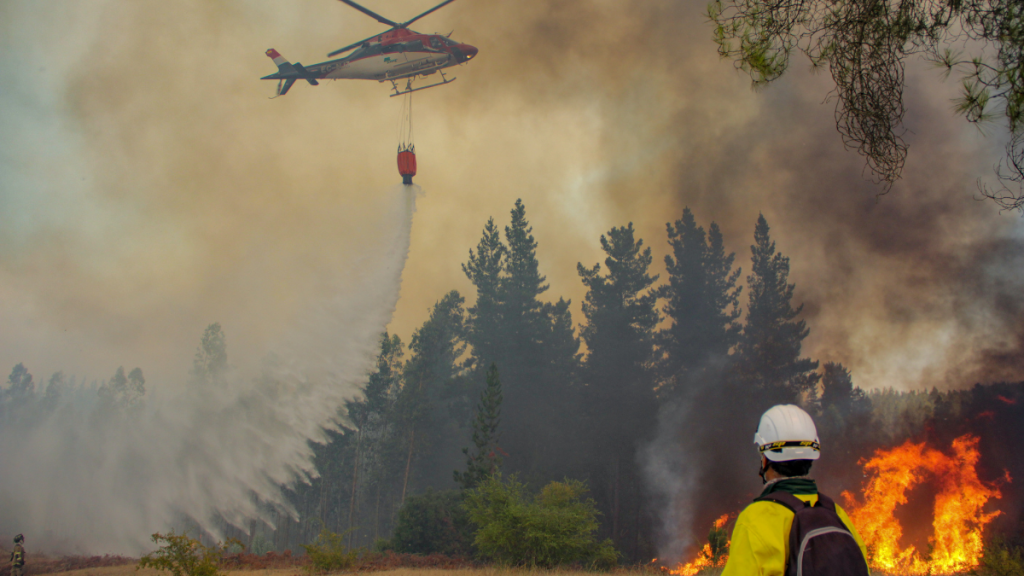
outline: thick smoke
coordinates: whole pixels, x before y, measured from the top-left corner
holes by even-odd
[[[664,226],[689,206],[702,226],[717,221],[746,275],[754,221],[764,212],[780,251],[792,258],[792,279],[811,331],[804,354],[850,367],[859,387],[957,387],[987,378],[1021,379],[1019,219],[975,198],[976,185],[1003,153],[997,128],[986,137],[949,110],[957,85],[919,63],[908,62],[907,115],[909,158],[903,178],[886,197],[866,177],[862,158],[844,148],[835,130],[828,74],[814,75],[798,58],[785,78],[756,94],[745,75],[717,57],[703,0],[518,0],[514,2],[456,2],[423,20],[417,30],[446,33],[480,48],[480,56],[457,72],[457,84],[416,93],[418,181],[447,192],[421,204],[405,285],[391,330],[406,336],[425,318],[430,304],[453,287],[472,293],[459,267],[489,216],[499,217],[521,196],[529,208],[550,293],[583,300],[575,263],[600,261],[598,234],[631,221],[659,261],[666,250]],[[314,288],[295,286],[324,252],[359,251],[363,231],[358,216],[377,201],[357,191],[377,189],[395,176],[393,119],[399,115],[377,83],[343,82],[295,86],[287,97],[267,102],[272,86],[255,79],[274,70],[262,52],[272,45],[293,61],[316,62],[328,51],[382,30],[377,23],[331,0],[305,2],[95,1],[54,12],[42,3],[25,1],[0,4],[3,141],[0,145],[0,359],[7,367],[22,360],[39,375],[56,370],[107,374],[119,364],[141,365],[151,379],[172,384],[203,325],[221,320],[242,370],[253,371],[259,357]],[[666,542],[688,542],[684,488],[703,486],[677,436],[682,422],[701,418],[700,406],[681,405],[661,422],[664,433],[650,453],[655,492],[677,502],[666,521]],[[742,439],[690,450],[739,456],[720,467],[720,477],[757,484],[745,461],[753,423],[706,423],[744,431]],[[365,1],[368,7],[394,19],[421,13],[433,0]]]
[[[417,187],[397,186],[382,195],[388,199],[386,213],[365,215],[376,231],[360,246],[359,257],[322,258],[309,265],[325,296],[305,301],[287,338],[266,361],[259,378],[245,378],[236,370],[221,381],[200,385],[195,382],[145,396],[142,411],[103,411],[96,407],[95,391],[69,390],[57,405],[9,413],[0,434],[0,459],[6,463],[0,470],[0,533],[31,533],[37,549],[90,552],[102,551],[136,553],[146,548],[147,534],[167,529],[175,520],[189,516],[216,533],[218,515],[240,527],[245,520],[260,518],[270,504],[288,512],[289,508],[280,488],[316,475],[309,442],[325,440],[324,429],[337,426],[342,399],[355,395],[376,358],[378,337],[394,310],[408,247]]]

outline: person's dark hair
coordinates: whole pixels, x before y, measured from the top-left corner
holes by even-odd
[[[808,474],[813,463],[813,460],[795,460],[776,462],[768,460],[768,465],[778,473],[783,476],[788,477],[804,476]]]

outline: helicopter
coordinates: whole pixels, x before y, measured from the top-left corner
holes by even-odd
[[[392,97],[453,82],[456,78],[448,78],[444,72],[445,68],[467,62],[478,54],[477,48],[450,39],[450,35],[424,34],[408,29],[409,25],[454,1],[447,0],[403,23],[392,21],[350,0],[340,1],[392,28],[384,32],[359,41],[329,53],[329,58],[352,50],[351,54],[340,58],[306,66],[298,62],[291,63],[272,48],[265,52],[278,67],[278,72],[260,79],[279,81],[274,98],[285,95],[297,80],[305,80],[314,87],[322,79],[365,79],[391,83],[394,91]],[[430,85],[413,88],[412,83],[419,76],[426,76],[436,73],[440,73],[442,80]],[[405,86],[400,89],[398,81],[406,80]]]

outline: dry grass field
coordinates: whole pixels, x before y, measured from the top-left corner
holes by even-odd
[[[611,573],[589,572],[569,570],[534,570],[523,568],[477,568],[455,569],[402,568],[398,569],[374,572],[374,576],[602,576],[631,574],[638,576],[654,574],[652,570],[620,569]],[[91,568],[47,574],[39,574],[35,576],[171,576],[166,572],[161,572],[151,569],[136,570],[134,565],[123,565],[97,568]],[[223,572],[228,576],[307,576],[307,572],[298,567],[257,570],[230,570]],[[699,576],[718,576],[723,572],[721,568],[704,570]],[[872,576],[887,576],[878,572],[872,572]]]
[[[478,568],[456,569],[401,568],[393,570],[374,572],[374,576],[591,576],[608,576],[608,573],[595,573],[567,570],[533,570],[521,568]],[[136,570],[135,565],[124,565],[96,568],[91,568],[47,574],[39,574],[35,576],[169,576],[169,573],[150,569]],[[301,567],[255,570],[230,570],[223,572],[228,576],[306,576],[307,574]],[[631,570],[633,574],[651,573]]]

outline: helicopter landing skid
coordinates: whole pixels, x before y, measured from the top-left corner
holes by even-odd
[[[416,88],[412,88],[413,77],[408,78],[406,86],[404,90],[400,90],[395,79],[390,81],[395,92],[389,96],[392,97],[398,96],[453,82],[458,78],[455,77],[448,79],[442,70],[438,70],[442,78],[442,81],[429,85]]]

